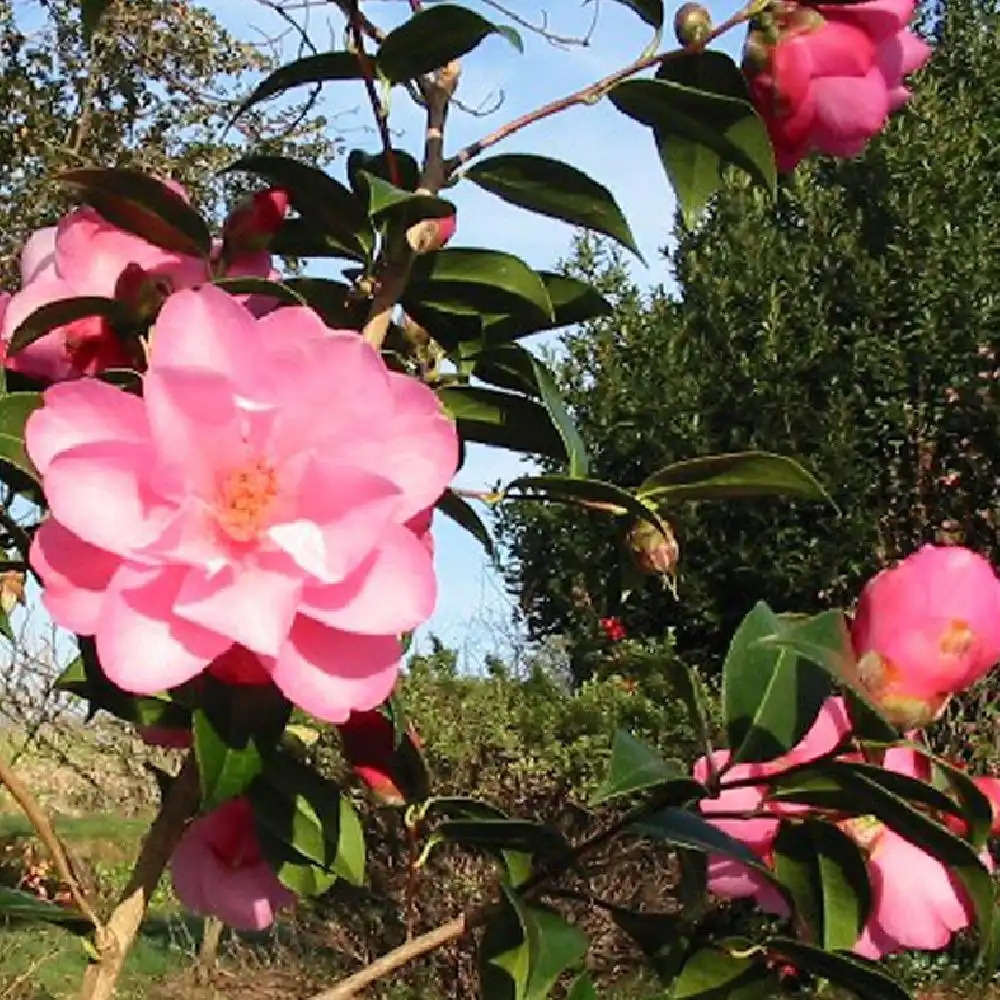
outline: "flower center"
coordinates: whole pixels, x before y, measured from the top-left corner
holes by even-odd
[[[944,630],[941,636],[939,645],[942,655],[953,657],[960,657],[969,652],[975,640],[975,633],[966,621],[958,619],[953,619]]]
[[[255,540],[265,527],[278,494],[277,476],[273,467],[261,457],[227,473],[220,482],[216,506],[216,514],[222,529],[235,540],[244,542]]]

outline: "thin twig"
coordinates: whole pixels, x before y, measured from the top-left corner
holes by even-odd
[[[482,138],[466,146],[444,163],[446,179],[471,159],[522,129],[577,105],[593,104],[608,91],[618,84],[640,72],[686,54],[700,52],[711,42],[727,31],[750,18],[756,6],[754,1],[714,29],[702,42],[689,46],[640,58],[632,63],[594,83],[562,98],[550,102],[509,122]]]
[[[385,155],[391,183],[398,187],[401,183],[398,163],[393,149],[388,120],[388,110],[379,96],[375,80],[373,64],[365,48],[364,30],[362,25],[359,7],[360,0],[351,0],[349,18],[349,23],[363,80],[374,115]]]
[[[590,26],[583,36],[573,36],[561,35],[550,30],[548,26],[548,16],[544,9],[541,13],[541,24],[537,24],[505,6],[496,0],[480,0],[483,4],[495,10],[513,22],[544,39],[552,45],[565,48],[574,47],[588,47],[592,38],[598,21],[600,8],[600,4],[594,3]]]
[[[0,784],[6,786],[15,802],[24,814],[53,858],[60,880],[69,891],[78,909],[94,926],[99,942],[104,930],[102,922],[86,896],[73,870],[67,853],[47,815],[25,785],[4,760],[0,757]]]

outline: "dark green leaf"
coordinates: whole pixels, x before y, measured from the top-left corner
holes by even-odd
[[[62,925],[79,933],[85,933],[93,929],[92,922],[77,911],[39,898],[25,891],[0,885],[0,919],[38,921]]]
[[[464,177],[507,202],[526,209],[610,236],[642,258],[626,218],[610,191],[575,167],[547,157],[523,154],[504,154],[478,162],[464,172]]]
[[[194,750],[198,767],[202,806],[204,810],[214,809],[230,799],[242,795],[262,770],[262,762],[260,754],[252,739],[243,746],[229,746],[217,732],[206,714],[199,710],[194,713],[193,724]]]
[[[746,170],[755,181],[773,194],[776,188],[777,175],[773,151],[765,126],[750,103],[745,100],[664,79],[631,79],[619,84],[607,95],[619,111],[652,128],[667,169],[682,204],[691,209],[705,194],[704,179],[693,172],[699,164],[685,162],[684,149],[693,154],[700,147],[712,152],[723,161]],[[677,140],[683,145],[677,154],[670,152],[670,143]],[[693,178],[696,186],[689,191],[682,185]],[[701,163],[702,168],[711,167],[710,163]]]
[[[291,218],[285,220],[270,242],[270,251],[278,256],[293,257],[319,257],[342,258],[362,263],[366,262],[366,252],[352,235],[344,238],[339,238],[327,232],[322,232],[317,219]]]
[[[588,941],[586,935],[556,912],[536,906],[522,906],[522,922],[526,932],[529,951],[529,976],[524,1000],[545,1000],[561,974],[566,970],[577,966],[587,953]]]
[[[368,196],[368,214],[374,218],[393,216],[399,216],[408,224],[430,218],[443,218],[456,214],[456,208],[454,204],[444,199],[426,194],[417,194],[396,186],[376,175],[360,170]]]
[[[0,396],[0,463],[7,463],[38,482],[39,476],[26,452],[24,442],[25,425],[31,414],[42,405],[42,394],[33,392],[21,392]]]
[[[451,386],[436,391],[447,412],[456,420],[460,434],[465,439],[521,452],[530,452],[560,459],[565,457],[565,448],[562,440],[544,408],[532,400],[525,397],[472,386]]]
[[[765,982],[768,977],[768,971],[762,959],[748,956],[737,956],[718,948],[709,946],[696,951],[686,962],[674,981],[669,995],[672,1000],[733,1000],[754,995],[749,988]]]
[[[517,257],[503,252],[476,248],[446,248],[437,252],[420,256],[412,267],[410,281],[403,299],[403,306],[409,312],[409,302],[424,303],[445,311],[473,313],[524,314],[543,323],[551,323],[554,318],[552,302],[542,278]]]
[[[592,978],[588,972],[582,972],[574,981],[571,985],[567,994],[566,1000],[598,1000],[598,996]]]
[[[256,822],[256,831],[262,854],[283,885],[299,896],[313,897],[321,895],[328,891],[338,878],[336,874],[318,865],[308,862],[296,850]]]
[[[56,328],[86,317],[102,317],[114,324],[126,324],[129,318],[128,310],[122,302],[104,297],[87,296],[62,299],[46,303],[35,310],[24,319],[13,332],[7,350],[8,357],[15,354]]]
[[[767,944],[768,953],[771,958],[788,962],[797,968],[828,980],[835,985],[850,990],[863,1000],[909,1000],[909,993],[873,963],[869,963],[843,952],[830,952],[795,940],[776,937],[769,940]]]
[[[211,234],[202,216],[178,194],[162,182],[138,171],[124,169],[85,168],[67,171],[58,176],[59,180],[70,187],[74,196],[92,206],[109,222],[166,250],[208,258],[212,250]]]
[[[376,57],[379,70],[391,82],[396,83],[411,79],[444,66],[469,52],[491,34],[500,34],[519,50],[523,52],[523,45],[518,34],[512,29],[495,25],[478,14],[459,5],[442,3],[422,10],[389,33],[380,46]]]
[[[645,743],[623,730],[617,730],[614,736],[608,772],[600,787],[591,799],[591,804],[596,805],[616,797],[656,787],[682,779],[689,780],[687,774],[674,763],[667,762]]]
[[[765,603],[759,602],[743,620],[732,639],[723,667],[722,698],[724,715],[733,762],[774,760],[796,745],[810,728],[832,687],[827,672],[810,662],[801,660],[790,649],[763,645],[760,640],[782,632],[787,626]]]
[[[632,10],[644,21],[655,29],[660,29],[664,21],[664,7],[663,0],[616,0],[620,3]]]
[[[442,838],[467,846],[523,851],[536,855],[558,855],[569,850],[566,841],[557,831],[541,824],[522,820],[485,818],[481,819],[456,819],[443,821],[434,830]]]
[[[794,901],[797,915],[809,930],[811,939],[828,951],[849,950],[854,946],[867,920],[871,903],[871,891],[865,858],[854,841],[830,823],[807,819],[800,823],[782,825],[774,845],[774,866],[778,878],[788,889]]]
[[[385,149],[373,155],[361,149],[353,149],[347,158],[347,172],[350,185],[359,198],[368,201],[367,183],[364,174],[373,174],[385,181],[392,183],[392,172]],[[421,168],[416,159],[406,150],[394,148],[392,152],[398,179],[398,186],[413,193],[419,186]]]
[[[347,250],[355,259],[367,260],[374,245],[374,234],[365,208],[349,189],[322,171],[312,166],[286,157],[265,155],[243,157],[225,169],[224,173],[243,171],[262,177],[270,183],[287,191],[293,207],[308,223],[308,227]],[[291,253],[294,251],[279,248],[282,244],[278,240],[271,246],[275,253]]]
[[[233,116],[233,121],[255,104],[293,88],[308,84],[318,84],[330,81],[362,79],[358,57],[354,52],[336,51],[307,56],[280,67],[263,80],[241,104]]]
[[[560,476],[529,476],[518,478],[507,485],[504,491],[505,500],[543,500],[547,502],[573,503],[593,509],[605,511],[616,516],[631,515],[637,518],[655,521],[657,516],[626,490],[612,484],[597,480]],[[512,497],[510,491],[517,491]]]
[[[770,165],[770,172],[774,171],[773,156],[769,158],[765,149],[768,142],[765,128],[760,118],[749,109],[749,95],[744,75],[728,55],[716,51],[681,54],[661,64],[656,75],[658,79],[670,81],[701,91],[736,99],[746,103],[745,113],[730,124],[720,123],[724,135],[732,144],[758,158],[762,166]],[[703,142],[675,133],[669,135],[653,130],[661,160],[676,192],[687,224],[692,226],[707,202],[721,184],[725,162],[715,148]]]
[[[334,329],[361,330],[370,306],[366,300],[353,296],[351,287],[345,283],[331,279],[312,277],[288,278],[284,284],[320,316],[327,325]]]
[[[490,559],[496,561],[496,552],[493,540],[489,532],[476,512],[469,503],[452,490],[448,488],[439,500],[436,506],[443,513],[474,537],[483,547]]]
[[[671,464],[646,479],[637,490],[637,495],[661,501],[726,499],[775,495],[793,496],[829,502],[830,498],[819,482],[797,462],[784,456],[762,452],[743,452],[705,457]]]

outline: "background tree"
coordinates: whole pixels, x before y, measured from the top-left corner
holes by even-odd
[[[88,46],[80,34],[79,4],[70,0],[45,0],[39,5],[17,0],[0,0],[0,107],[5,108],[0,128],[0,287],[12,286],[19,249],[32,230],[52,222],[67,205],[51,178],[61,170],[94,165],[129,167],[175,178],[188,187],[199,207],[216,214],[228,185],[233,195],[233,183],[214,176],[252,142],[257,151],[286,152],[293,148],[316,163],[328,162],[339,147],[323,116],[306,114],[308,98],[240,118],[239,129],[226,130],[237,100],[250,89],[248,74],[264,73],[278,64],[277,46],[247,44],[234,38],[208,10],[177,0],[122,0],[111,5]]]
[[[590,242],[579,243],[569,270],[598,276],[616,304],[614,315],[591,322],[565,337],[560,376],[592,451],[594,476],[633,485],[671,461],[717,452],[760,448],[798,457],[814,470],[838,503],[843,516],[814,505],[762,500],[673,508],[682,551],[679,603],[653,580],[626,605],[625,622],[632,631],[655,634],[676,625],[679,651],[696,662],[716,663],[741,616],[764,594],[775,608],[810,611],[851,602],[863,578],[881,565],[942,533],[997,556],[998,459],[997,332],[1000,315],[1000,9],[995,0],[950,0],[927,10],[926,23],[938,46],[910,105],[860,159],[847,162],[824,160],[805,165],[783,182],[777,208],[735,176],[693,232],[680,227],[673,257],[677,296],[658,288],[645,294],[630,280],[617,255]],[[535,635],[565,632],[594,638],[599,618],[615,609],[617,557],[613,525],[569,507],[510,507],[502,528],[515,560],[508,576]],[[585,676],[590,660],[583,655],[575,667]]]

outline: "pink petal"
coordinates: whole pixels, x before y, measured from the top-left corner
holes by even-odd
[[[29,455],[39,472],[45,475],[53,458],[80,445],[95,443],[129,442],[144,445],[148,442],[148,427],[142,399],[102,382],[87,379],[53,386],[44,393],[44,405],[30,416],[26,428],[26,445]]]
[[[173,613],[172,608],[187,570],[183,568],[148,568],[126,563],[115,574],[106,594],[96,632],[97,653],[108,678],[124,690],[138,694],[152,694],[180,685],[203,671],[209,663],[231,645],[231,640],[181,620]]]
[[[809,54],[813,83],[817,78],[830,77],[864,77],[871,69],[875,60],[875,45],[864,32],[853,26],[835,21],[828,21],[825,25],[813,32],[800,36]]]
[[[107,222],[93,208],[85,207],[75,211],[60,221],[55,244],[55,260],[58,274],[78,289],[78,294],[113,297],[118,277],[131,262],[151,272],[170,277],[175,287],[181,288],[204,281],[208,278],[206,263],[196,258],[162,249]]]
[[[303,595],[301,612],[331,627],[369,635],[398,634],[410,630],[428,619],[433,611],[437,590],[433,561],[423,543],[406,528],[393,526],[386,529],[380,546],[366,561],[341,583],[325,587],[310,586]]]
[[[173,610],[180,619],[213,632],[262,655],[276,656],[285,642],[292,626],[301,591],[300,579],[258,559],[245,561],[241,566],[228,565],[212,575],[193,570],[188,572],[173,604]]]
[[[855,25],[861,29],[876,43],[897,32],[907,24],[911,18],[915,7],[914,0],[869,0],[869,2],[842,5],[820,4],[815,7],[823,16],[829,20]]]
[[[240,930],[260,931],[273,924],[277,909],[293,906],[297,898],[281,884],[266,863],[261,862],[229,869],[216,859],[214,864],[206,869],[205,882],[211,898],[211,912],[227,925]]]
[[[79,372],[75,370],[65,343],[65,328],[57,328],[6,359],[5,365],[9,369],[34,377],[55,381],[78,376]],[[5,342],[9,342],[12,335],[23,322],[38,309],[52,302],[74,297],[79,294],[67,283],[57,278],[41,276],[10,299],[3,320],[2,334]]]
[[[51,460],[45,479],[45,488],[53,516],[83,540],[108,551],[124,556],[155,538],[159,533],[166,511],[149,492],[139,477],[151,458],[148,448],[137,442],[105,441],[80,445],[58,454]]]
[[[910,31],[903,31],[887,39],[878,46],[875,63],[885,79],[887,87],[892,88],[898,87],[906,76],[921,68],[930,57],[932,50],[926,42]]]
[[[44,274],[54,271],[54,258],[57,227],[53,226],[37,230],[29,238],[22,251],[21,258],[21,273],[22,287]]]
[[[43,603],[55,622],[64,628],[81,635],[91,635],[95,633],[105,592],[120,563],[119,557],[84,542],[50,517],[39,527],[33,539],[30,556],[31,565],[40,576],[44,585]]]
[[[384,533],[399,516],[400,494],[397,485],[378,473],[341,464],[342,450],[339,444],[328,449],[332,457],[326,461],[316,458],[308,463],[299,482],[296,500],[291,506],[291,516],[281,520],[267,530],[267,537],[293,560],[303,572],[321,583],[333,583],[342,580],[377,547]]]
[[[208,899],[203,876],[205,867],[210,863],[211,857],[210,851],[203,838],[198,835],[198,821],[194,821],[184,833],[171,858],[170,865],[173,886],[176,894],[186,909],[198,914],[209,913]]]
[[[362,636],[331,629],[303,616],[298,616],[288,641],[277,658],[267,666],[275,683],[292,702],[321,719],[335,723],[344,722],[352,711],[364,711],[380,705],[392,691],[400,666],[400,646],[396,636]]]
[[[761,910],[783,917],[789,914],[788,906],[775,887],[760,873],[734,859],[717,855],[711,855],[708,862],[708,888],[715,895],[725,899],[754,898]]]
[[[815,80],[812,89],[816,102],[816,124],[812,135],[816,148],[831,155],[842,156],[855,156],[870,137],[878,133],[884,126],[889,110],[888,94],[883,77],[877,70],[873,70],[863,77],[828,77]]]

